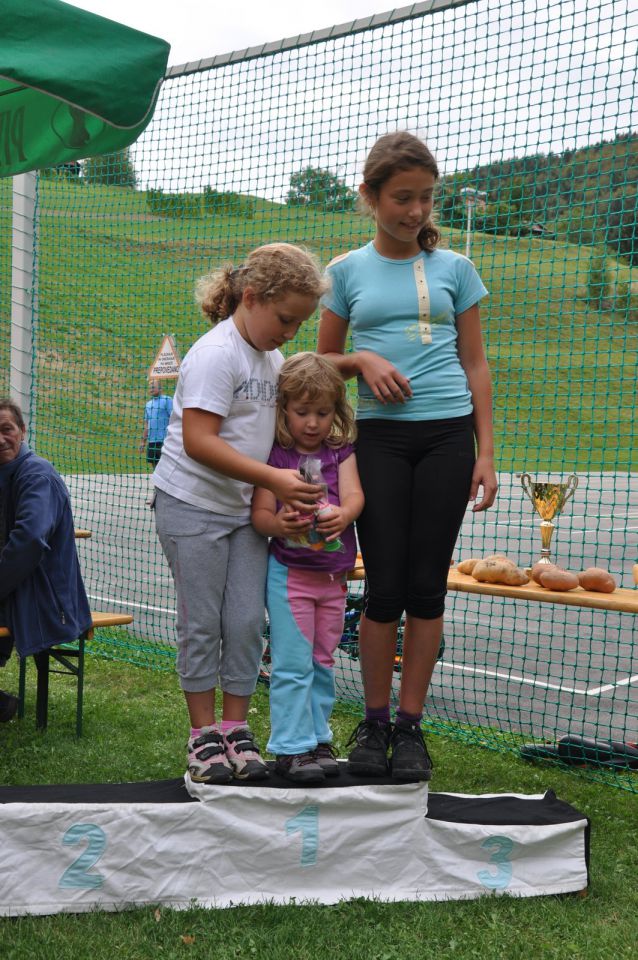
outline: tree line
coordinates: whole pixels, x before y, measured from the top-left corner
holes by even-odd
[[[572,243],[604,246],[616,256],[624,256],[631,264],[638,265],[638,133],[626,133],[612,140],[558,153],[529,155],[479,166],[444,177],[439,186],[438,217],[440,224],[461,228],[465,222],[466,210],[463,189],[472,188],[486,193],[485,208],[477,209],[474,221],[475,229],[490,233],[518,235],[529,232],[530,224],[538,224],[565,240]]]
[[[623,256],[631,265],[638,265],[638,134],[631,132],[586,147],[545,154],[537,153],[481,165],[443,177],[439,185],[436,208],[438,223],[463,230],[467,214],[464,190],[469,188],[485,193],[485,203],[477,206],[474,213],[474,228],[481,232],[519,236],[532,232],[553,234],[568,242],[604,247],[616,256]],[[291,175],[285,202],[292,207],[315,208],[327,213],[352,212],[358,195],[337,174],[325,168],[308,165]],[[200,194],[175,194],[156,189],[148,191],[147,201],[152,212],[162,216],[190,216],[218,214],[252,216],[254,208],[254,199],[208,187]],[[129,151],[125,151],[62,165],[44,174],[95,183],[137,188],[137,176]]]

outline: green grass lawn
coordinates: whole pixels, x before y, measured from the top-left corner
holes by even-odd
[[[285,239],[311,247],[322,262],[371,238],[371,224],[355,213],[331,213],[256,200],[253,218],[220,215],[170,220],[150,214],[144,193],[122,188],[44,180],[39,189],[38,342],[36,373],[38,450],[65,472],[135,472],[145,469],[138,451],[147,373],[165,333],[175,334],[181,354],[208,328],[193,303],[194,280],[226,260],[238,262],[257,244]],[[491,295],[482,306],[486,343],[494,380],[497,468],[506,471],[635,470],[638,460],[632,398],[638,357],[638,329],[622,312],[596,310],[586,288],[591,248],[557,241],[475,234],[471,254]],[[0,236],[7,240],[10,227],[8,184],[0,184]],[[290,350],[314,348],[316,340],[316,316],[305,325]],[[632,274],[624,263],[607,259],[611,286],[628,281]],[[465,251],[465,234],[446,230],[445,242],[460,253]],[[0,284],[0,322],[8,323],[10,290]],[[8,370],[8,330],[0,344],[0,369]]]
[[[322,960],[327,956],[345,960],[397,960],[433,956],[446,960],[545,960],[633,960],[638,933],[638,860],[636,796],[586,781],[557,768],[529,766],[522,761],[436,735],[428,738],[436,767],[432,790],[474,793],[509,792],[541,793],[550,788],[592,820],[591,885],[586,894],[524,899],[488,896],[472,902],[387,904],[361,900],[330,906],[255,906],[216,911],[193,909],[187,911],[147,908],[113,914],[100,913],[0,920],[0,954],[4,960],[149,960],[187,957],[199,960],[267,960]],[[95,782],[160,779],[183,775],[186,728],[183,700],[174,675],[92,658],[88,660],[85,696],[85,737],[75,739],[73,683],[53,677],[48,730],[35,734],[33,724],[34,690],[29,688],[27,718],[0,727],[0,775],[4,784]],[[259,688],[250,719],[263,743],[267,736],[267,692]],[[336,743],[342,755],[356,716],[342,706],[335,714]],[[3,687],[15,687],[15,664],[4,670]]]

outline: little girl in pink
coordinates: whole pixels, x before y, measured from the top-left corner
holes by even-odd
[[[343,633],[347,572],[355,565],[356,545],[353,523],[364,505],[353,446],[355,417],[347,401],[343,379],[332,362],[314,353],[300,353],[286,360],[280,371],[277,402],[276,440],[268,462],[273,467],[303,470],[309,456],[320,469],[327,493],[316,514],[302,514],[281,504],[270,490],[257,486],[253,497],[252,522],[258,532],[271,538],[267,583],[267,603],[270,625],[271,678],[270,689],[271,733],[267,749],[276,754],[275,771],[294,782],[320,782],[327,776],[338,775],[339,769],[331,744],[332,736],[329,721],[335,699],[334,654]]]

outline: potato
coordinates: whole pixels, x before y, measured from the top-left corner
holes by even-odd
[[[525,572],[508,560],[501,560],[487,559],[481,561],[475,565],[471,575],[479,582],[495,583],[513,586],[519,586],[527,583],[529,579]]]
[[[540,575],[544,572],[550,569],[557,569],[557,565],[552,563],[539,562],[538,562],[533,565],[530,572],[531,577],[536,583],[541,584]]]
[[[567,592],[579,586],[579,579],[575,574],[554,565],[549,570],[545,564],[546,569],[540,573],[539,581],[542,586],[550,590]]]
[[[493,560],[506,562],[516,566],[515,562],[503,554],[498,553],[496,554],[490,555],[482,559],[491,561]]]
[[[602,568],[590,567],[579,574],[578,579],[580,586],[584,589],[597,592],[610,593],[614,591],[616,587],[616,582],[613,576],[606,570]]]
[[[479,558],[469,558],[459,562],[457,566],[457,570],[463,574],[472,574],[473,569],[475,565],[479,562]]]

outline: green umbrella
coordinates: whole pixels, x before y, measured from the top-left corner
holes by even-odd
[[[121,150],[137,139],[151,119],[166,67],[170,45],[164,41],[57,0],[0,0],[0,177]]]

